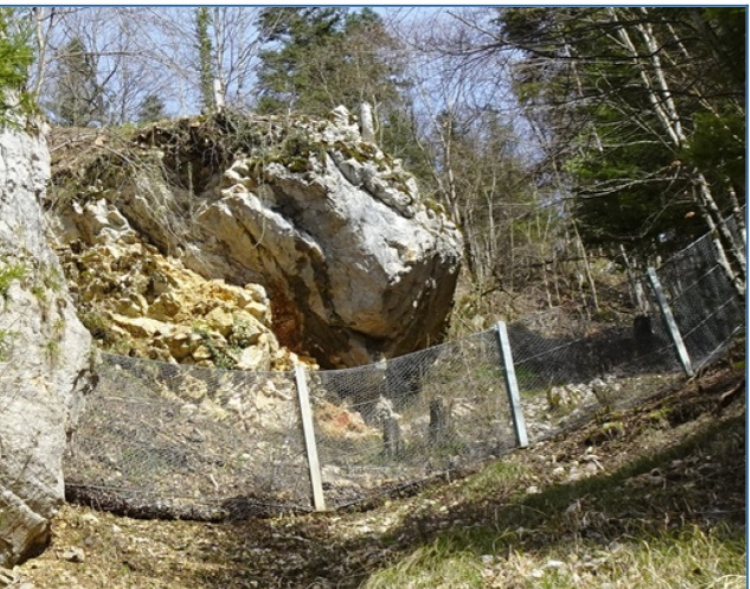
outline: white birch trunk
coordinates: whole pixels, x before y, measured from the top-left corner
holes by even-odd
[[[622,44],[630,53],[638,68],[640,76],[654,112],[676,151],[681,149],[687,142],[677,107],[663,69],[660,57],[660,46],[649,23],[643,23],[634,25],[647,50],[643,59],[625,26],[618,27],[617,34]],[[713,237],[720,263],[728,275],[739,295],[744,297],[745,293],[744,282],[746,274],[746,266],[744,250],[740,250],[726,224],[714,198],[709,184],[704,174],[696,170],[693,176],[694,184],[697,190],[693,191],[694,198]],[[609,14],[614,22],[620,22],[615,8],[609,8]],[[729,247],[729,251],[735,266],[729,263],[725,245]],[[644,59],[649,60],[649,68],[644,63]]]

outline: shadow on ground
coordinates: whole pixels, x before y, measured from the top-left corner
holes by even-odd
[[[224,540],[235,544],[197,555],[204,562],[197,572],[201,587],[221,589],[258,587],[295,589],[335,587],[345,589],[359,587],[376,571],[393,564],[419,548],[439,542],[443,550],[486,555],[510,550],[535,551],[582,540],[599,545],[603,551],[613,542],[677,533],[688,525],[708,530],[723,523],[739,538],[744,537],[745,507],[745,432],[744,401],[737,399],[722,417],[711,412],[720,406],[720,395],[740,382],[736,375],[702,388],[697,386],[646,404],[627,415],[603,416],[567,439],[548,442],[515,454],[462,481],[425,490],[418,497],[393,502],[367,513],[316,515],[287,520],[282,526],[270,520],[248,520],[234,523]],[[558,471],[584,465],[585,456],[594,456],[600,472],[576,481],[560,480]],[[388,520],[394,512],[402,513],[397,522]],[[605,425],[618,422],[613,434]],[[347,527],[355,532],[342,535]]]

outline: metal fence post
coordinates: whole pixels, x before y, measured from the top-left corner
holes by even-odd
[[[313,426],[313,419],[306,379],[305,370],[299,363],[295,368],[295,378],[306,450],[312,491],[313,504],[316,511],[326,511],[322,482],[322,478]]]
[[[506,324],[500,320],[496,325],[496,330],[498,335],[502,361],[513,422],[514,429],[518,446],[524,448],[528,446],[528,439],[526,427],[522,409],[520,397]]]
[[[679,359],[685,372],[688,376],[692,377],[694,373],[689,355],[676,322],[662,288],[658,275],[653,267],[647,267],[647,276],[654,292],[662,314],[665,324],[676,349]]]

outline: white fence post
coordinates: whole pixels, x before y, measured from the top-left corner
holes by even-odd
[[[676,349],[679,359],[686,374],[691,378],[694,373],[689,355],[674,317],[664,294],[658,275],[653,267],[648,267],[647,272],[648,278],[654,292],[668,331]]]
[[[517,444],[519,447],[524,448],[528,446],[528,439],[526,427],[522,409],[519,390],[516,377],[509,338],[505,322],[499,321],[496,326],[498,336],[506,383]]]
[[[326,511],[322,482],[321,470],[317,452],[317,448],[313,425],[313,419],[309,396],[305,371],[299,363],[295,368],[295,377],[304,437],[312,490],[313,504],[316,511]]]

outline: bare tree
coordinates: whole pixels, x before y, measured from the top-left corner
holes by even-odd
[[[55,89],[61,81],[59,77],[62,71],[59,65],[61,61],[69,57],[66,52],[74,38],[80,40],[95,71],[97,83],[106,99],[108,107],[106,120],[102,120],[100,124],[118,124],[136,119],[141,102],[149,94],[164,94],[168,97],[173,84],[172,72],[159,60],[150,43],[144,43],[143,32],[145,25],[133,8],[115,7],[69,9],[41,8],[32,10],[36,42],[37,58],[32,76],[33,86],[40,103],[49,108],[53,106]]]
[[[114,7],[41,7],[28,10],[26,16],[33,29],[37,56],[32,73],[32,87],[43,104],[50,104],[60,69],[54,65],[64,58],[65,48],[74,37],[82,41],[95,65],[98,82],[106,96],[108,107],[108,120],[103,123],[117,124],[138,119],[139,108],[148,95],[156,95],[163,99],[167,114],[186,114],[198,111],[200,103],[200,69],[195,37],[194,10],[189,8]],[[255,21],[258,9],[251,7],[215,7],[210,9],[211,61],[222,99],[229,105],[249,106],[259,41]]]
[[[501,56],[489,63],[484,59],[474,59],[470,49],[486,43],[480,22],[492,15],[483,9],[430,12],[422,15],[410,13],[400,20],[400,38],[410,50],[409,62],[415,106],[421,122],[419,140],[433,162],[432,173],[437,198],[445,207],[464,235],[464,258],[471,277],[481,290],[491,282],[501,282],[512,290],[521,264],[540,264],[539,259],[544,253],[533,245],[540,237],[533,228],[543,229],[548,223],[527,223],[529,215],[550,216],[539,207],[539,194],[532,184],[530,174],[532,160],[524,150],[519,135],[520,109],[508,81],[509,58]],[[522,249],[529,255],[518,255]]]

